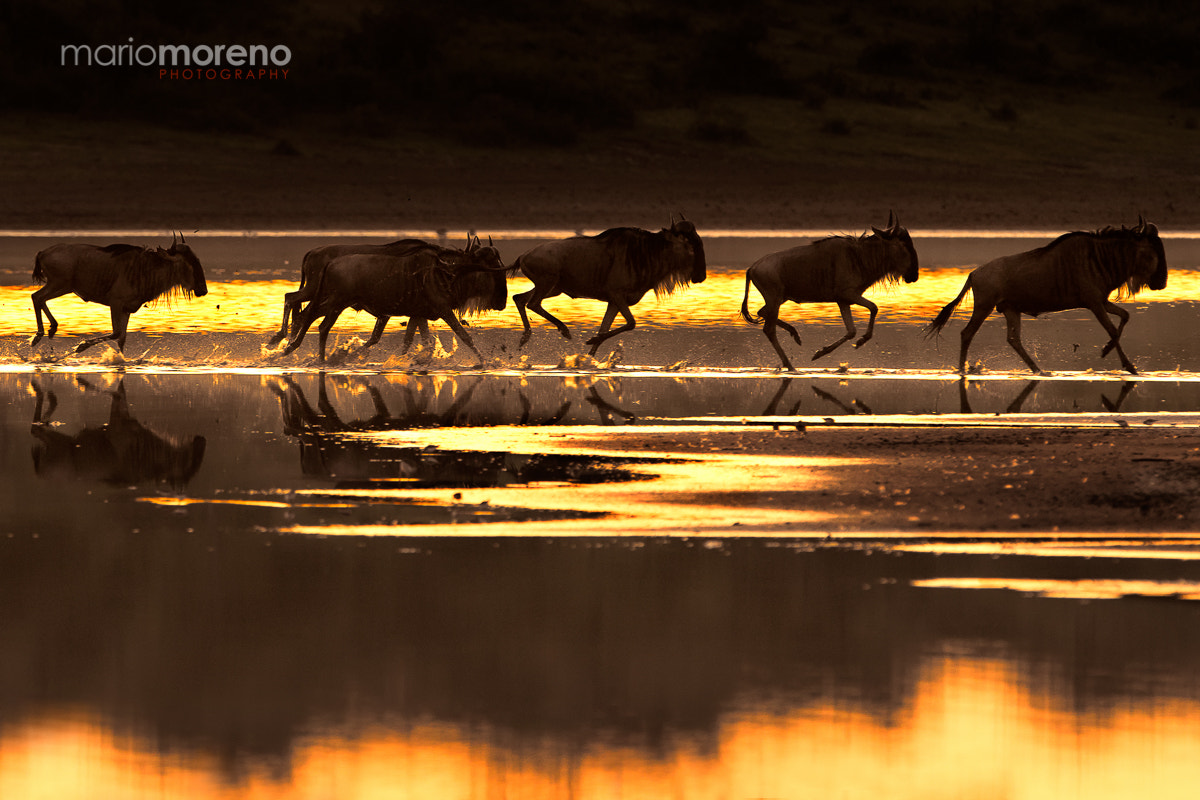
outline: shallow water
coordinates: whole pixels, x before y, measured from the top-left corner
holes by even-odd
[[[1193,520],[1133,537],[1030,531],[965,534],[953,527],[865,530],[853,506],[838,515],[803,508],[800,499],[888,468],[864,450],[819,457],[804,453],[804,431],[853,426],[938,430],[1007,427],[1194,430],[1200,423],[1200,362],[1193,353],[1196,301],[1139,302],[1123,341],[1144,374],[1134,378],[1097,359],[1102,335],[1092,320],[1066,315],[1026,324],[1026,337],[1053,376],[1030,378],[990,322],[977,342],[989,369],[965,382],[948,371],[951,354],[922,340],[911,295],[885,296],[875,342],[782,375],[761,333],[696,304],[705,324],[681,329],[666,310],[628,337],[615,364],[591,363],[543,326],[522,363],[512,320],[477,323],[488,363],[479,369],[461,352],[402,358],[394,341],[322,371],[309,353],[282,361],[261,348],[287,278],[266,273],[245,284],[227,275],[208,297],[156,318],[140,311],[123,358],[104,348],[68,355],[87,325],[63,311],[63,340],[33,356],[12,310],[0,310],[0,433],[0,796],[74,798],[469,797],[1190,797],[1200,776],[1199,541]],[[719,445],[721,431],[766,430],[796,448],[771,457]],[[622,444],[622,435],[688,432],[702,449],[684,454]],[[721,311],[742,288],[733,267],[711,281]],[[803,351],[838,335],[834,325],[810,322]]]

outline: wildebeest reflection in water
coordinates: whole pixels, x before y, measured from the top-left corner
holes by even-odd
[[[849,405],[836,396],[814,385],[810,385],[812,392],[820,399],[835,406],[843,414],[874,414],[874,410],[858,399],[853,399]],[[779,388],[764,411],[762,416],[793,416],[798,415],[803,402],[802,398],[798,399],[789,411],[781,413],[779,407],[793,380],[792,378],[784,378]]]
[[[1122,382],[1121,388],[1115,401],[1109,399],[1107,395],[1102,392],[1100,396],[1100,402],[1105,411],[1109,413],[1118,413],[1130,394],[1137,385],[1136,381]],[[1005,409],[1004,413],[1015,414],[1022,413],[1024,404],[1034,393],[1041,381],[1031,380]],[[973,410],[968,396],[969,380],[964,377],[959,382],[960,409],[961,413],[968,414],[977,413]],[[1079,411],[1077,406],[1072,410]]]
[[[398,484],[413,488],[501,486],[515,483],[552,482],[591,483],[640,480],[649,477],[622,468],[627,465],[663,463],[664,459],[653,459],[468,451],[444,451],[431,447],[397,446],[390,443],[386,434],[390,432],[452,425],[469,403],[477,383],[470,383],[447,410],[437,413],[428,410],[428,398],[420,398],[408,387],[404,387],[406,411],[392,413],[378,388],[363,380],[376,412],[368,418],[346,421],[339,415],[329,397],[325,373],[319,378],[317,408],[312,406],[300,385],[286,375],[270,386],[279,398],[285,433],[300,440],[302,472],[308,476],[335,480],[339,488]]]
[[[112,392],[109,419],[103,426],[86,428],[73,435],[50,428],[50,419],[58,403],[54,391],[44,390],[35,379],[31,386],[37,398],[31,432],[36,441],[32,454],[35,473],[42,478],[98,481],[115,485],[165,484],[178,492],[192,479],[201,466],[206,448],[206,439],[198,434],[185,442],[159,435],[143,426],[130,413],[123,381]],[[83,391],[100,391],[81,378],[76,378]]]

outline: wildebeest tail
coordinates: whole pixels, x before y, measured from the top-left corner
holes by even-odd
[[[743,301],[741,305],[741,315],[749,324],[758,325],[763,324],[763,319],[751,315],[748,308],[748,296],[751,279],[750,274],[748,270],[746,277],[745,287]]]
[[[35,265],[32,274],[32,279],[40,284],[45,284],[47,280],[42,263],[42,255],[39,251],[35,258]]]
[[[957,307],[960,304],[972,287],[970,275],[968,277],[958,296],[945,306],[932,321],[928,324],[924,330],[924,336],[928,338],[939,334],[949,321]]]

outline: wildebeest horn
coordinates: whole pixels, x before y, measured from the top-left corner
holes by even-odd
[[[893,210],[889,210],[889,217],[887,225],[887,230],[891,231],[898,227],[898,219],[896,219]]]
[[[186,244],[186,239],[181,230],[180,233],[180,244]]]
[[[1135,227],[1136,232],[1141,233],[1145,231],[1146,225],[1143,215],[1139,213],[1138,224],[1136,228]]]
[[[489,247],[493,247],[494,246],[492,237],[493,236],[489,235]]]
[[[172,232],[173,236],[173,239],[172,246],[175,246],[178,242],[178,235],[177,231],[173,230]]]

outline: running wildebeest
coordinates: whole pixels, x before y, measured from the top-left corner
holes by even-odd
[[[682,218],[657,233],[635,228],[613,228],[594,236],[579,236],[540,245],[520,256],[513,265],[533,283],[533,289],[513,296],[524,326],[520,347],[532,336],[526,309],[531,309],[555,325],[566,340],[571,338],[568,326],[541,307],[544,300],[563,293],[571,297],[600,300],[608,303],[598,334],[585,343],[591,345],[590,355],[594,355],[602,342],[636,327],[630,308],[652,289],[659,298],[689,283],[702,283],[707,275],[703,245],[694,224]],[[618,311],[627,324],[609,331]]]
[[[878,306],[863,297],[863,293],[876,283],[902,280],[910,284],[918,279],[918,258],[909,233],[890,212],[887,228],[859,236],[834,236],[762,257],[748,268],[741,314],[750,324],[763,324],[763,331],[788,371],[795,371],[776,338],[776,325],[785,328],[799,346],[801,339],[795,328],[779,319],[779,308],[785,302],[833,302],[838,304],[846,329],[846,336],[814,353],[813,361],[829,354],[856,335],[850,305],[858,305],[868,309],[870,315],[867,330],[853,346],[860,347],[872,338]],[[765,303],[754,318],[749,314],[748,295],[751,281],[763,298]]]
[[[119,351],[123,351],[129,317],[148,302],[178,295],[202,297],[208,292],[202,266],[182,235],[167,249],[155,249],[128,244],[114,244],[103,247],[86,244],[57,244],[36,254],[33,279],[44,285],[32,294],[38,330],[30,345],[36,345],[45,336],[52,339],[59,325],[48,309],[47,301],[71,292],[88,302],[97,302],[110,307],[113,331],[111,335],[85,340],[75,349],[76,354],[102,341],[115,340]],[[49,319],[49,331],[44,333],[42,313]]]
[[[390,316],[407,315],[419,321],[442,319],[482,362],[482,357],[456,315],[503,309],[506,301],[505,268],[495,247],[482,247],[453,260],[427,249],[420,249],[403,256],[348,254],[335,259],[321,273],[313,299],[300,315],[297,331],[283,352],[289,354],[299,347],[309,327],[319,316],[324,318],[320,326],[320,360],[324,361],[328,334],[341,312],[349,308],[369,313],[378,318],[372,336],[363,348],[369,347],[379,339]],[[405,346],[411,341],[411,329]]]
[[[404,256],[420,250],[428,250],[445,256],[447,260],[473,252],[482,246],[478,237],[469,234],[464,251],[429,243],[420,239],[408,238],[381,245],[360,244],[325,245],[311,249],[305,254],[302,264],[300,282],[296,291],[285,294],[282,325],[269,341],[269,346],[274,346],[289,335],[289,318],[294,336],[302,305],[315,297],[317,284],[325,267],[336,258],[352,254],[375,254],[395,256]],[[428,334],[428,328],[422,323],[423,340]],[[410,342],[414,323],[410,321],[408,336]],[[386,326],[388,319],[382,319],[382,325]]]
[[[1129,297],[1146,287],[1159,291],[1167,285],[1167,266],[1164,249],[1156,226],[1140,218],[1136,227],[1067,233],[1041,248],[998,258],[972,270],[958,296],[944,307],[926,329],[927,337],[940,333],[969,290],[975,294],[973,314],[961,334],[959,370],[966,374],[968,349],[975,334],[994,309],[1001,311],[1007,322],[1007,341],[1034,373],[1042,372],[1019,340],[1021,315],[1037,316],[1043,313],[1077,308],[1091,311],[1110,337],[1101,352],[1101,359],[1115,349],[1125,370],[1136,375],[1136,370],[1123,351],[1119,340],[1130,314],[1107,299],[1118,288],[1122,297]],[[1115,315],[1121,321],[1116,327],[1107,315]]]

